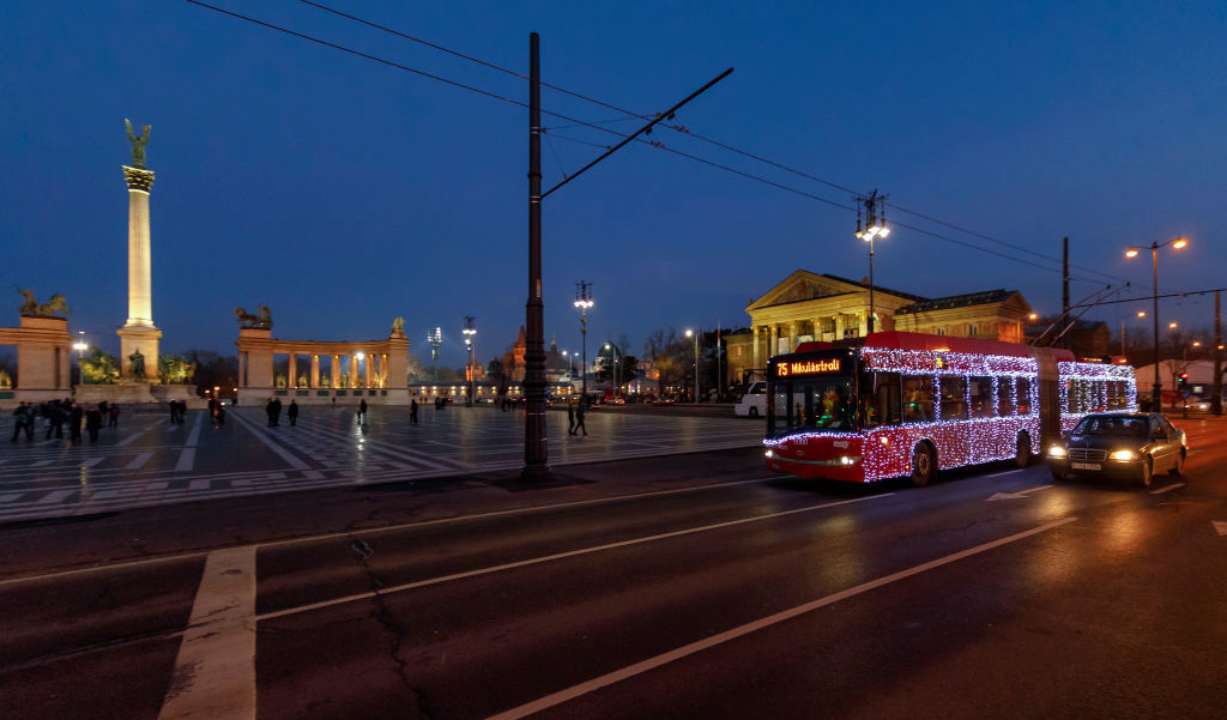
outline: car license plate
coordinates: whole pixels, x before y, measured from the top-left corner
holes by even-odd
[[[1071,465],[1071,469],[1078,470],[1089,470],[1098,471],[1102,469],[1101,464],[1095,463],[1085,463],[1073,462]]]

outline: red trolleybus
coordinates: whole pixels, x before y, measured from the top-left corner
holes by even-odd
[[[1136,389],[1132,367],[1075,362],[1070,351],[983,340],[898,332],[882,332],[859,341],[802,344],[795,353],[772,357],[768,367],[766,460],[770,468],[799,476],[858,482],[909,476],[915,485],[926,485],[938,470],[1011,459],[1025,467],[1046,440],[1055,439],[1088,412],[1136,409]]]

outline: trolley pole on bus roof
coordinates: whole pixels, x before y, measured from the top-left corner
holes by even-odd
[[[734,68],[727,69],[620,141],[543,193],[541,185],[541,83],[539,43],[539,34],[533,31],[530,36],[529,111],[528,276],[528,298],[526,304],[526,338],[525,371],[526,425],[523,479],[530,481],[544,480],[549,474],[546,423],[546,397],[542,278],[542,223],[541,204],[546,198],[663,121],[674,119],[676,111],[732,73]]]

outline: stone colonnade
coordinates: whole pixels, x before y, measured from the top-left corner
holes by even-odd
[[[21,316],[18,328],[0,328],[0,345],[17,346],[17,375],[14,387],[10,389],[0,388],[0,402],[6,405],[22,401],[38,402],[65,397],[71,394],[71,337],[69,333],[67,320],[62,318]]]
[[[865,336],[868,331],[867,321],[865,312],[838,312],[834,314],[807,318],[799,318],[763,324],[756,323],[752,326],[753,340],[753,367],[758,368],[765,367],[767,360],[778,354],[794,351],[802,341],[814,341],[831,342],[848,338]],[[880,312],[876,314],[881,322],[883,316]],[[784,348],[781,341],[787,341]]]
[[[357,341],[322,341],[273,339],[269,329],[243,328],[237,343],[239,364],[239,404],[261,403],[273,396],[293,397],[300,403],[357,402],[361,399],[390,404],[408,404],[407,376],[409,344],[403,334],[394,334],[383,340]],[[274,369],[278,357],[286,357],[287,364],[285,376],[279,378]],[[328,375],[320,377],[324,357],[328,360]]]

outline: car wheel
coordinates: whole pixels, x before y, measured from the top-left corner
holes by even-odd
[[[1182,448],[1173,466],[1169,472],[1170,476],[1178,478],[1183,475],[1186,458],[1186,451]]]
[[[1054,482],[1067,482],[1072,477],[1066,472],[1050,465],[1049,467],[1052,478]]]
[[[1141,473],[1139,481],[1140,486],[1144,488],[1148,488],[1151,486],[1153,478],[1153,458],[1147,457],[1141,465]]]
[[[1032,460],[1031,444],[1028,434],[1024,432],[1018,434],[1016,452],[1016,465],[1020,468],[1026,468],[1031,464]]]
[[[913,452],[911,482],[914,487],[924,487],[930,483],[937,471],[935,454],[931,446],[926,442],[921,442]]]
[[[748,412],[748,416],[752,418],[757,418],[759,415],[758,409],[755,407],[751,407]]]

